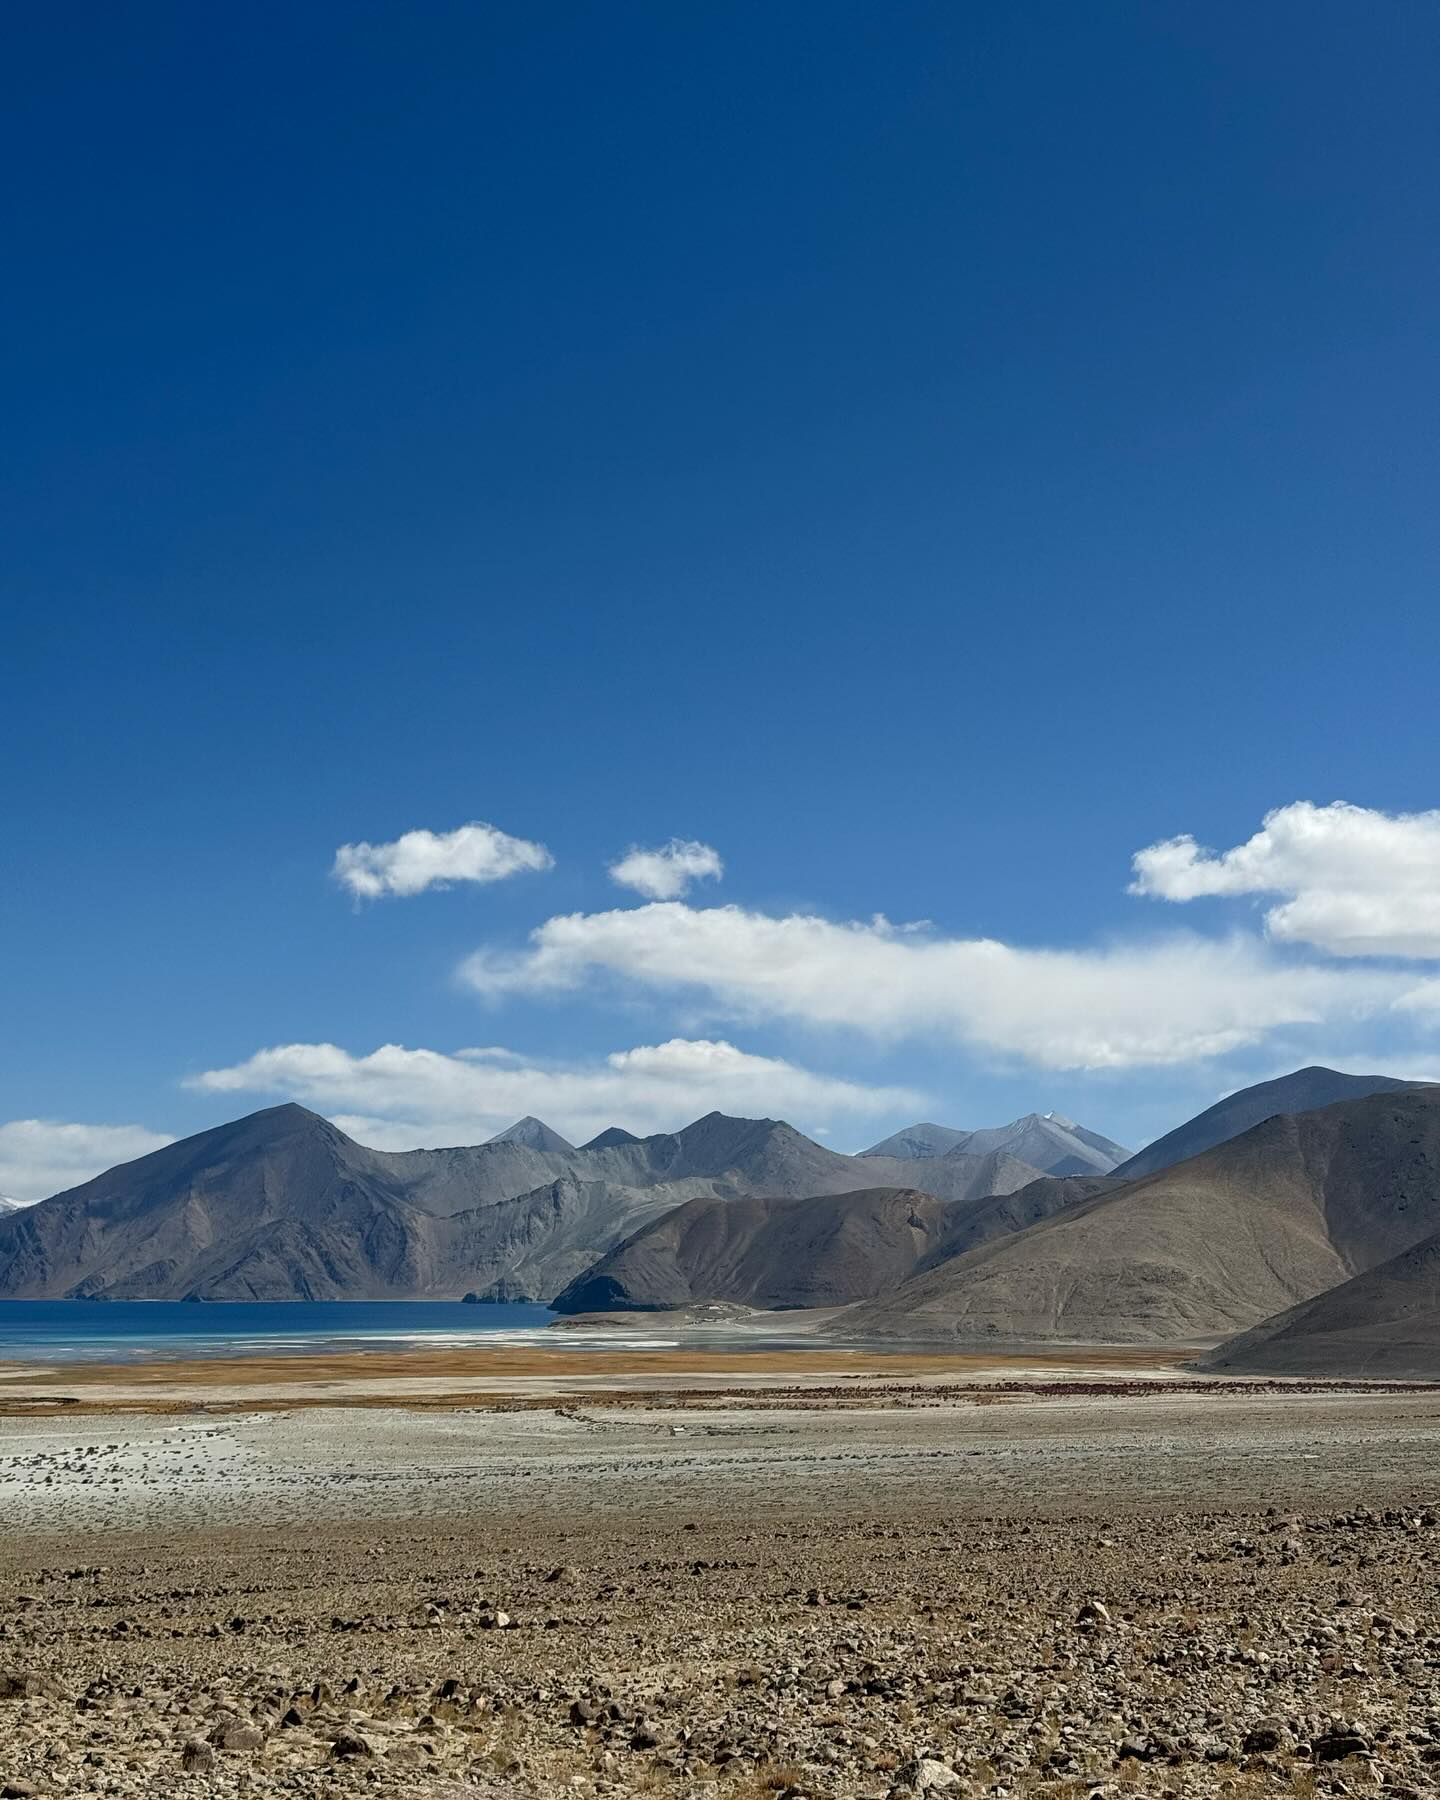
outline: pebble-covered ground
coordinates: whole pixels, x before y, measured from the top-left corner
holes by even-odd
[[[445,1483],[442,1510],[385,1519],[364,1474],[390,1468],[375,1441],[355,1440],[350,1482],[272,1492],[263,1477],[292,1467],[223,1426],[197,1420],[177,1451],[138,1423],[6,1422],[0,1436],[0,1507],[39,1481],[38,1507],[0,1543],[0,1794],[76,1794],[527,1796],[964,1796],[1430,1794],[1440,1779],[1440,1397],[1197,1406],[1186,1435],[1176,1399],[1069,1406],[1064,1400],[891,1415],[766,1421],[750,1476],[739,1413],[493,1422],[498,1436],[528,1429],[538,1475],[525,1482],[461,1437],[475,1479]],[[279,1523],[195,1523],[190,1503],[207,1484],[233,1501],[247,1477]],[[109,1531],[42,1516],[47,1475],[53,1509],[117,1483]],[[693,1436],[735,1427],[707,1463]],[[309,1415],[319,1463],[339,1450]],[[1012,1460],[981,1470],[985,1457],[1008,1442]]]

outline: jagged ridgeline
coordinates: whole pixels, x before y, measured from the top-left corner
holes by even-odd
[[[694,1198],[814,1197],[885,1185],[915,1187],[948,1202],[1008,1192],[1034,1180],[1037,1169],[1004,1151],[949,1157],[923,1169],[899,1159],[849,1157],[824,1148],[783,1122],[708,1115],[678,1133],[640,1138],[614,1127],[578,1150],[539,1120],[528,1119],[481,1146],[390,1152],[368,1149],[302,1106],[286,1105],[262,1111],[164,1148],[0,1221],[0,1296],[247,1299],[530,1297],[547,1301],[633,1231]]]

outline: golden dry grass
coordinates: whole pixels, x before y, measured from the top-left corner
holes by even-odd
[[[224,1411],[323,1406],[551,1406],[568,1397],[590,1405],[634,1404],[648,1396],[682,1406],[732,1400],[772,1404],[784,1398],[842,1404],[916,1398],[990,1380],[1055,1381],[1179,1373],[1186,1351],[1158,1352],[1151,1347],[1061,1348],[1023,1353],[887,1352],[819,1345],[812,1349],[735,1351],[700,1347],[653,1350],[486,1346],[90,1363],[41,1368],[13,1363],[0,1365],[0,1415],[23,1416],[45,1413]]]

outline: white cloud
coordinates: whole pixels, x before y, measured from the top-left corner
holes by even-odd
[[[109,1168],[161,1148],[175,1140],[138,1126],[107,1126],[34,1119],[23,1119],[0,1124],[0,1193],[22,1200],[38,1200],[78,1185]]]
[[[591,1062],[534,1064],[493,1048],[444,1053],[389,1044],[360,1057],[332,1044],[290,1044],[264,1049],[240,1064],[199,1074],[186,1084],[210,1093],[244,1092],[289,1097],[313,1106],[362,1141],[379,1148],[476,1143],[527,1114],[539,1116],[577,1143],[616,1123],[640,1134],[677,1129],[712,1108],[743,1116],[782,1116],[798,1122],[834,1116],[859,1119],[924,1109],[925,1096],[903,1087],[872,1087],[818,1074],[778,1058],[750,1054],[724,1041],[678,1039],[621,1051]]]
[[[626,855],[609,867],[611,880],[654,900],[674,900],[683,896],[695,880],[710,878],[718,880],[723,874],[723,863],[716,849],[697,841],[673,838],[665,846],[650,850],[632,847]]]
[[[1322,807],[1304,801],[1269,812],[1260,830],[1246,842],[1217,856],[1186,834],[1151,846],[1135,855],[1133,892],[1180,903],[1204,896],[1274,894],[1289,897],[1265,913],[1266,932],[1277,941],[1312,944],[1338,956],[1440,957],[1440,811],[1393,815],[1338,802]]]
[[[986,939],[949,938],[884,921],[836,923],[814,916],[773,917],[730,906],[699,910],[677,902],[552,918],[532,932],[529,949],[511,956],[481,951],[462,965],[461,978],[483,995],[556,994],[575,990],[599,974],[658,991],[698,994],[715,1017],[800,1021],[808,1025],[855,1028],[882,1038],[942,1037],[1054,1068],[1107,1068],[1178,1063],[1237,1050],[1282,1027],[1352,1020],[1392,1005],[1409,983],[1392,972],[1287,964],[1249,936],[1218,941],[1178,935],[1150,944],[1081,950],[1032,949]]]
[[[392,842],[381,844],[359,843],[342,845],[336,853],[332,876],[358,897],[409,896],[456,882],[491,883],[522,872],[546,870],[553,866],[553,857],[543,845],[508,835],[492,825],[477,820],[445,834],[417,828]]]

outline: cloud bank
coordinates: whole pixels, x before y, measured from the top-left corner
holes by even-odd
[[[108,1126],[35,1119],[23,1119],[0,1124],[0,1193],[25,1201],[39,1200],[78,1185],[109,1168],[162,1148],[175,1139],[137,1126]]]
[[[1300,802],[1271,811],[1249,841],[1218,855],[1201,847],[1187,834],[1151,846],[1135,855],[1133,893],[1181,903],[1201,897],[1273,894],[1289,897],[1265,913],[1266,932],[1275,941],[1310,944],[1339,957],[1440,958],[1440,811],[1392,815],[1339,802],[1324,806]]]
[[[628,854],[608,867],[611,880],[654,900],[680,899],[695,881],[702,879],[719,879],[723,874],[723,863],[716,849],[697,841],[672,839],[664,847],[649,850],[632,847]]]
[[[687,997],[713,1017],[850,1028],[887,1040],[917,1037],[946,1040],[1055,1069],[1100,1069],[1173,1064],[1224,1054],[1256,1043],[1276,1028],[1348,1022],[1396,1005],[1414,982],[1387,970],[1288,963],[1247,934],[1216,940],[1181,935],[1148,944],[1079,950],[1034,949],[987,939],[949,937],[883,920],[838,923],[811,915],[770,916],[731,905],[706,909],[670,902],[598,913],[554,916],[535,930],[521,953],[478,952],[462,964],[461,979],[484,996],[568,994],[598,979]]]
[[[417,828],[392,842],[379,844],[364,842],[342,845],[336,853],[332,871],[333,878],[359,898],[407,897],[457,882],[492,883],[520,873],[546,870],[553,866],[553,858],[545,846],[508,835],[491,824],[475,821],[445,834]]]
[[[194,1076],[186,1085],[204,1092],[283,1096],[312,1106],[372,1147],[396,1149],[479,1142],[527,1114],[540,1116],[577,1144],[615,1123],[641,1134],[678,1129],[712,1108],[744,1116],[780,1116],[799,1121],[864,1119],[925,1108],[926,1096],[904,1087],[871,1087],[812,1072],[782,1059],[750,1054],[723,1040],[676,1040],[628,1049],[588,1062],[541,1065],[500,1047],[469,1049],[450,1054],[389,1044],[360,1057],[330,1043],[293,1043],[263,1049],[243,1062]]]

